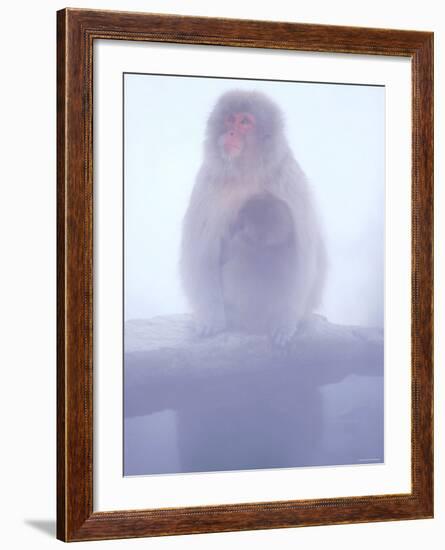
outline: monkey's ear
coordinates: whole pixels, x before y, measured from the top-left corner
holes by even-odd
[[[265,133],[267,134],[263,134],[261,138],[262,144],[264,146],[270,147],[269,146],[269,145],[272,141],[273,144],[273,141],[274,137],[272,133]]]

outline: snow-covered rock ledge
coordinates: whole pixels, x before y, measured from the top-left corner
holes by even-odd
[[[272,346],[267,337],[236,332],[227,332],[208,338],[199,338],[194,334],[192,317],[186,314],[160,317],[147,320],[128,321],[125,326],[125,417],[140,416],[167,409],[180,410],[200,409],[204,412],[223,405],[225,410],[235,411],[241,407],[245,411],[259,406],[274,409],[285,408],[290,401],[294,410],[296,401],[306,401],[306,397],[322,386],[341,382],[347,375],[383,376],[383,329],[336,325],[315,314],[295,336],[290,346],[285,351]]]

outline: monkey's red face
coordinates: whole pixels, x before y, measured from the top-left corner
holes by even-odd
[[[222,144],[225,154],[230,158],[236,158],[243,152],[248,135],[253,133],[255,129],[255,118],[251,113],[245,112],[236,112],[226,117],[224,122],[225,130],[226,130],[222,137]]]

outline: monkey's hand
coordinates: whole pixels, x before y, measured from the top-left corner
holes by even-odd
[[[224,331],[226,328],[226,320],[224,310],[222,307],[213,309],[205,314],[200,314],[196,320],[196,331],[199,337],[208,337]]]

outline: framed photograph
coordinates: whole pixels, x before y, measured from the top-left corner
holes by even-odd
[[[58,11],[57,105],[58,181],[58,479],[57,537],[63,541],[74,541],[426,518],[433,517],[433,33],[424,32],[71,9]]]

